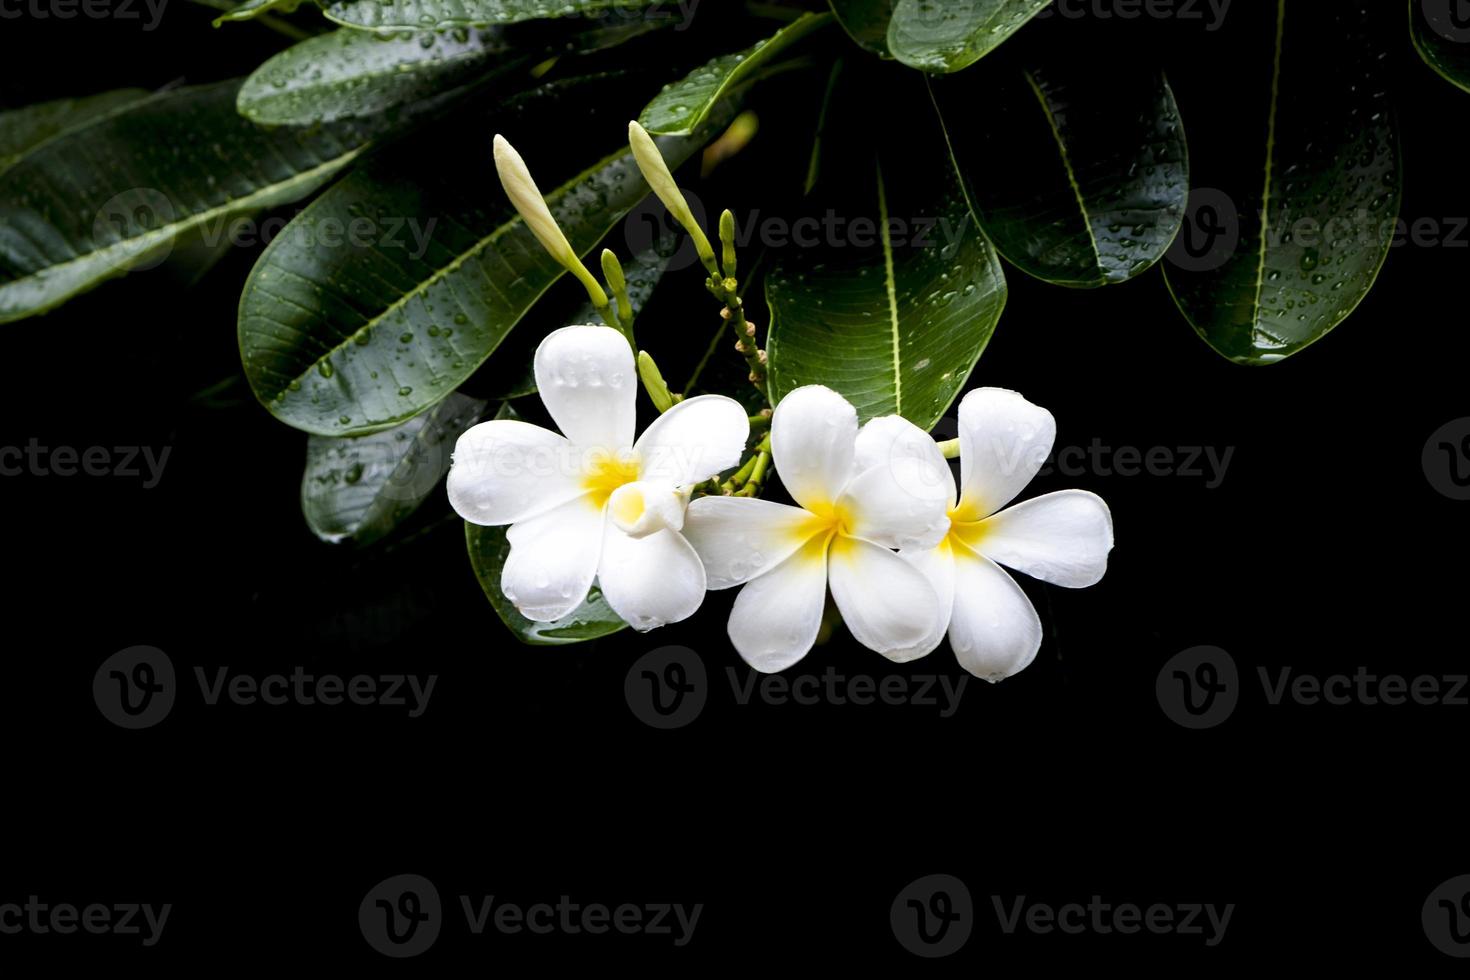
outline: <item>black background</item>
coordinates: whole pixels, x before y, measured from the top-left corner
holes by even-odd
[[[185,290],[163,270],[110,283],[52,315],[3,327],[0,445],[172,447],[162,483],[150,490],[127,478],[4,477],[7,631],[2,689],[6,840],[0,856],[0,901],[173,903],[158,947],[115,936],[0,936],[0,963],[79,956],[194,964],[389,966],[357,931],[356,905],[379,879],[409,871],[435,881],[450,919],[421,966],[628,965],[915,966],[888,928],[889,902],[915,877],[942,872],[963,878],[977,901],[976,935],[940,969],[1063,963],[1318,964],[1384,962],[1453,969],[1423,936],[1419,906],[1439,882],[1470,870],[1463,838],[1464,706],[1267,706],[1255,671],[1464,674],[1465,506],[1434,491],[1420,463],[1429,434],[1466,412],[1461,281],[1470,269],[1470,235],[1453,244],[1395,248],[1374,291],[1330,338],[1278,367],[1247,370],[1214,355],[1177,313],[1157,271],[1105,291],[1067,292],[1009,271],[1010,305],[970,383],[1016,388],[1058,417],[1060,445],[1234,449],[1221,485],[1189,476],[1043,475],[1026,495],[1080,485],[1110,502],[1118,539],[1106,579],[1084,592],[1023,583],[1043,616],[1047,640],[1033,666],[997,687],[971,680],[953,718],[919,705],[736,704],[726,670],[748,676],[723,633],[730,594],[713,594],[695,619],[657,632],[556,649],[518,647],[485,601],[466,561],[460,525],[436,492],[407,533],[359,554],[316,542],[298,512],[305,437],[273,420],[239,380],[234,318],[239,288],[259,250],[233,249],[200,285]],[[256,24],[209,28],[210,11],[173,0],[156,32],[125,22],[0,21],[0,107],[118,87],[209,81],[247,73],[280,44]],[[1182,21],[1053,23],[1027,28],[1060,50],[1110,44],[1169,69],[1187,126],[1259,143],[1256,111],[1232,86],[1270,67],[1246,0],[1225,32]],[[1403,216],[1452,222],[1470,211],[1457,140],[1470,98],[1431,73],[1411,50],[1396,4],[1385,4],[1406,171]],[[514,901],[704,902],[699,928],[687,949],[652,936],[468,936],[457,913],[458,894]],[[1002,935],[989,896],[1083,903],[1096,894],[1111,902],[1236,903],[1229,933],[1215,949],[1197,937]],[[191,674],[225,665],[237,671],[439,675],[424,716],[378,707],[202,705]],[[137,643],[166,650],[182,678],[180,701],[162,725],[135,733],[106,722],[88,691],[105,657]],[[1229,650],[1245,679],[1240,707],[1218,728],[1189,732],[1161,711],[1154,682],[1166,659],[1199,643]],[[696,650],[710,677],[709,705],[687,728],[657,732],[629,711],[623,680],[639,655],[672,644]],[[769,118],[747,154],[693,188],[711,203],[785,201],[790,182],[771,166],[809,122],[781,107],[812,99],[810,85],[765,95]],[[946,648],[909,666],[892,665],[839,633],[791,672],[964,677]],[[713,304],[696,290],[661,295],[648,310],[687,331],[671,348],[699,352],[715,327]]]

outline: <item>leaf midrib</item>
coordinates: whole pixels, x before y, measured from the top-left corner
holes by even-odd
[[[902,415],[901,359],[900,354],[900,330],[896,288],[896,277],[885,184],[880,163],[875,164],[879,207],[881,236],[885,265],[885,288],[888,301],[893,354],[894,392],[894,414]]]
[[[129,259],[143,255],[151,248],[164,243],[211,221],[252,208],[260,201],[282,190],[303,184],[342,167],[364,152],[370,144],[365,144],[308,170],[298,172],[286,180],[266,185],[246,196],[191,216],[187,219],[135,237],[121,240],[104,248],[87,252],[61,263],[50,265],[24,276],[0,284],[0,294],[13,287],[42,278],[49,278],[74,266],[99,261],[107,264],[110,257],[119,252],[130,252]],[[0,322],[7,322],[48,312],[78,294],[82,290],[72,290],[39,307],[25,307],[20,317],[12,317],[0,308]],[[125,268],[126,262],[106,265],[109,271]],[[90,281],[83,288],[90,288]]]
[[[1264,290],[1266,257],[1268,248],[1271,195],[1279,100],[1280,82],[1284,41],[1285,11],[1285,0],[1278,0],[1278,5],[1273,67],[1267,135],[1257,268],[1251,326],[1253,336],[1261,318],[1261,304]]]
[[[1039,102],[1058,147],[1063,167],[1080,211],[1099,278],[1106,280],[1107,274],[1102,264],[1101,252],[1092,223],[1092,218],[1070,159],[1070,155],[1058,121],[1044,93],[1030,71],[1023,71],[1023,76]]]

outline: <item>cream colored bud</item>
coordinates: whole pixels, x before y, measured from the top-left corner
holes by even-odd
[[[713,262],[714,254],[706,235],[694,217],[688,204],[653,139],[637,121],[629,121],[629,142],[636,163],[653,192],[680,224],[692,237],[701,260],[707,265]]]
[[[585,267],[558,225],[522,157],[504,137],[497,134],[494,138],[494,158],[501,183],[509,198],[529,229],[549,255],[570,272],[582,283],[594,305],[600,310],[608,306],[608,299],[602,287]]]

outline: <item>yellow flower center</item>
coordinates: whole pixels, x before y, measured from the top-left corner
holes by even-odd
[[[795,529],[794,536],[804,542],[797,555],[803,559],[812,562],[824,562],[830,550],[845,548],[848,542],[856,540],[850,537],[854,523],[853,515],[840,504],[823,502],[807,507],[809,518]]]
[[[988,532],[985,520],[966,520],[972,513],[963,513],[957,508],[951,508],[948,513],[950,528],[944,543],[950,547],[961,546],[978,553],[980,543]]]
[[[616,490],[623,485],[638,481],[640,474],[639,461],[630,451],[617,454],[598,454],[589,462],[583,480],[583,486],[590,495],[591,503],[598,509],[603,508]],[[641,498],[637,495],[624,495],[624,499],[633,501],[641,506]],[[636,520],[638,515],[634,514],[631,520]]]

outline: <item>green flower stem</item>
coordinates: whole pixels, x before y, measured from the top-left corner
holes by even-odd
[[[745,358],[749,371],[748,378],[769,404],[769,397],[766,387],[766,352],[758,347],[755,325],[747,321],[738,291],[738,282],[732,278],[720,279],[712,276],[707,285],[711,293],[725,305],[720,315],[730,324],[736,335],[736,349]]]
[[[745,486],[736,495],[745,497],[755,497],[759,495],[771,458],[769,442],[769,437],[767,437],[753,459],[754,465]]]
[[[957,438],[946,441],[938,442],[938,447],[945,459],[955,459],[959,457],[960,453],[960,440]]]

